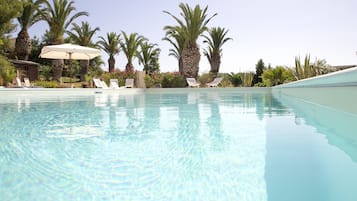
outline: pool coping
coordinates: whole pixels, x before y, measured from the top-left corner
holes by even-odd
[[[34,94],[57,95],[57,96],[64,95],[82,95],[105,94],[123,94],[121,95],[129,94],[152,93],[176,93],[199,92],[231,92],[238,93],[252,92],[252,91],[257,93],[264,92],[271,92],[271,88],[266,87],[264,88],[240,87],[233,88],[134,88],[112,89],[85,88],[0,88],[0,95],[10,95],[19,94],[17,95]]]
[[[357,67],[352,67],[354,68],[351,68],[335,72],[322,75],[292,82],[272,87],[274,88],[272,89],[292,88],[296,88],[315,87],[342,87],[357,86]]]

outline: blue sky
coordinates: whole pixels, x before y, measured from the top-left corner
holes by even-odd
[[[315,58],[324,59],[331,65],[348,65],[357,63],[356,53],[357,49],[357,0],[220,0],[192,1],[184,1],[192,6],[199,4],[203,7],[208,5],[208,15],[219,14],[209,23],[209,27],[220,26],[229,29],[228,36],[234,39],[223,46],[223,56],[220,72],[231,72],[254,71],[257,62],[261,57],[266,64],[270,63],[273,67],[280,65],[293,66],[295,56],[303,56],[309,52],[313,61]],[[76,0],[74,4],[78,11],[89,11],[90,17],[81,17],[75,22],[88,21],[92,27],[98,26],[101,30],[95,38],[100,35],[105,36],[107,32],[119,32],[123,30],[127,33],[137,32],[147,38],[153,43],[157,43],[162,51],[160,57],[161,71],[178,71],[176,58],[167,55],[171,46],[166,42],[161,40],[165,34],[163,26],[176,24],[173,19],[161,11],[166,10],[178,16],[180,11],[178,6],[181,1],[167,0],[156,0],[146,1],[132,0],[128,1],[118,0]],[[47,24],[41,22],[30,28],[30,36],[41,36],[47,28]],[[116,68],[123,70],[126,63],[125,56],[121,53],[116,58]],[[208,72],[210,68],[206,58],[201,53],[200,72]],[[107,57],[103,51],[103,59],[105,63],[104,69],[107,70]],[[135,61],[134,65],[137,70],[143,70]],[[199,40],[201,49],[206,46]]]

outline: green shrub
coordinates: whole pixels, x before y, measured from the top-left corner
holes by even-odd
[[[52,68],[52,67],[44,65],[41,65],[39,68],[39,74],[40,78],[46,80],[46,81],[50,81],[51,80],[53,75]]]
[[[125,82],[125,79],[130,78],[135,79],[135,72],[116,71],[115,71],[114,73],[107,73],[109,72],[103,73],[100,77],[108,84],[110,81],[110,79],[117,79],[118,81],[119,86],[124,86]]]
[[[254,78],[254,74],[255,76],[254,72],[243,72],[239,73],[239,74],[242,80],[242,86],[245,87],[251,87],[252,85],[252,83]]]
[[[12,82],[12,81],[16,75],[15,71],[15,67],[3,56],[0,55],[0,85],[4,85],[5,86]]]
[[[36,86],[38,86],[46,88],[59,88],[61,87],[59,83],[56,81],[37,81],[33,84]]]
[[[202,74],[198,79],[198,82],[201,83],[202,86],[204,86],[208,83],[214,80],[214,74],[210,73],[204,73],[206,74]]]
[[[162,76],[161,86],[164,88],[181,88],[186,87],[186,80],[178,73],[163,73]]]
[[[220,84],[220,87],[232,87],[232,84],[228,75],[229,74],[223,74],[220,76],[224,78],[223,79]]]
[[[144,79],[145,79],[145,82],[146,88],[155,88],[159,86],[160,88],[162,80],[161,75],[162,74],[157,74],[155,73],[150,75],[147,74]]]
[[[237,73],[236,74],[232,72],[233,73],[228,74],[228,76],[233,86],[236,87],[240,86],[242,84],[242,80],[240,75],[241,74]]]

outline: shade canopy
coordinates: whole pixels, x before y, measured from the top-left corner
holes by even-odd
[[[89,60],[94,58],[100,55],[101,54],[100,50],[93,48],[86,47],[67,43],[67,44],[54,45],[44,46],[41,51],[40,58],[57,59],[64,59],[83,60]]]

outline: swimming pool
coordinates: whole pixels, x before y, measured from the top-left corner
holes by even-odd
[[[174,200],[195,200],[292,201],[333,201],[338,200],[355,201],[357,197],[357,143],[356,130],[357,114],[293,97],[280,92],[272,93],[270,89],[172,89],[168,90],[151,90],[133,94],[111,93],[95,94],[91,92],[81,94],[77,93],[35,92],[8,92],[0,94],[0,200]]]

